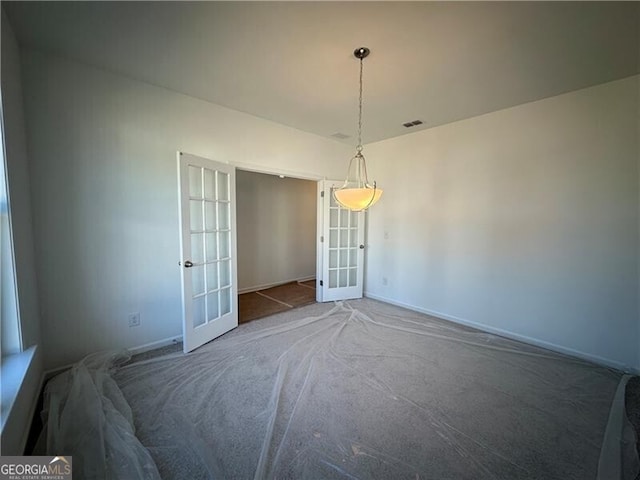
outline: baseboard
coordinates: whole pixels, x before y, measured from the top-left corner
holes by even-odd
[[[294,281],[300,282],[304,282],[312,280],[314,280],[318,277],[315,275],[310,275],[312,276],[303,277],[296,280]]]
[[[152,342],[138,346],[129,348],[127,350],[131,355],[135,355],[146,352],[152,350],[175,344],[182,342],[182,337],[183,336],[179,335]]]
[[[254,286],[244,288],[238,290],[238,294],[250,293],[253,292],[278,286],[294,282],[303,282],[316,279],[316,275],[310,276],[272,283]]]
[[[401,302],[368,292],[364,292],[364,296],[369,298],[401,307],[455,323],[467,326],[486,332],[546,349],[595,363],[599,365],[615,369],[623,372],[637,375],[640,374],[640,369],[632,367],[621,362],[561,346],[553,343],[490,326],[476,322],[453,316],[440,312],[419,307],[407,303]]]

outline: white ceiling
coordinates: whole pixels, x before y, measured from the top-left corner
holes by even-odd
[[[519,2],[169,2],[1,2],[7,12],[20,43],[120,73],[147,82],[326,137],[338,132],[352,136],[343,142],[355,144],[357,116],[358,62],[351,54],[356,47],[367,46],[373,51],[364,63],[364,143],[368,143],[408,133],[639,73],[640,2],[593,2],[539,3]],[[420,118],[424,125],[406,130],[401,123]]]

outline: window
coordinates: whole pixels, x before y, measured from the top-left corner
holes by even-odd
[[[11,229],[11,220],[7,184],[4,126],[3,122],[0,122],[2,145],[2,162],[0,162],[0,287],[1,347],[2,357],[20,352],[22,350],[19,317],[17,303],[14,256]]]

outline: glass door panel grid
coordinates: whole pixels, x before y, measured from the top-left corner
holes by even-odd
[[[189,179],[191,251],[191,260],[194,265],[191,269],[193,302],[193,316],[194,326],[201,326],[231,312],[232,304],[230,242],[231,235],[230,226],[230,179],[227,173],[189,165]]]
[[[336,201],[332,191],[330,196],[329,215],[329,237],[328,241],[329,259],[329,270],[328,288],[352,287],[357,285],[358,237],[358,223],[359,217],[358,212],[353,212],[340,206]]]

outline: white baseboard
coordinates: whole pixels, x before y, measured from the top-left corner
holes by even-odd
[[[553,351],[615,369],[627,373],[636,374],[640,374],[640,369],[632,367],[621,362],[611,359],[576,350],[542,340],[472,321],[431,310],[400,302],[378,295],[366,291],[363,296],[376,300],[394,305],[455,323],[471,327],[479,330]]]
[[[294,281],[300,282],[304,282],[312,280],[314,280],[318,277],[315,275],[310,275],[312,276],[303,277],[296,280]]]
[[[169,345],[176,344],[182,341],[182,335],[179,335],[152,342],[138,346],[129,348],[127,349],[130,354],[134,355],[146,352],[152,350],[164,347]]]
[[[250,293],[253,292],[282,285],[289,283],[296,282],[303,282],[316,279],[316,275],[311,275],[313,276],[309,276],[283,281],[260,285],[243,288],[238,290],[238,294]]]

